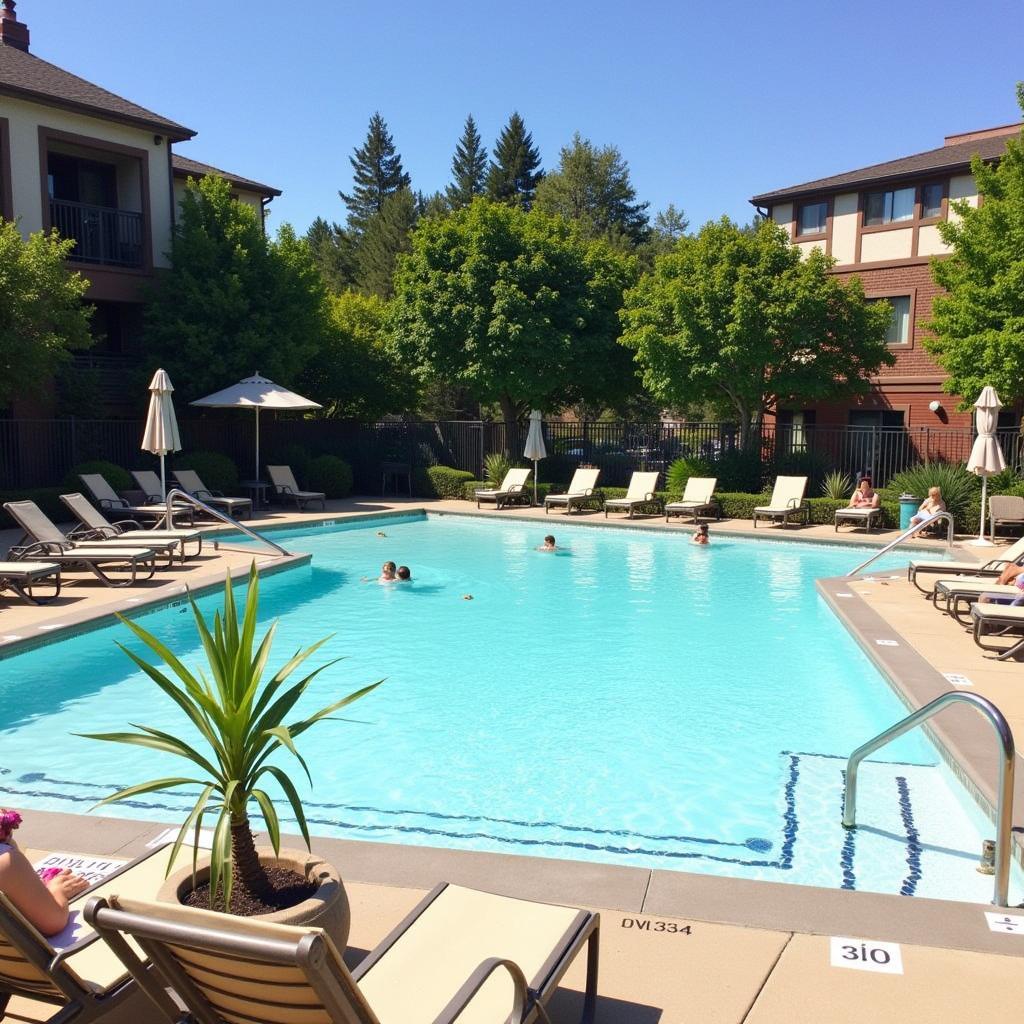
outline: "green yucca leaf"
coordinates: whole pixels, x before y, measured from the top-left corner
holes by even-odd
[[[113,794],[102,799],[89,810],[94,810],[104,805],[142,794],[174,788],[178,786],[190,784],[202,785],[201,781],[191,778],[174,777],[154,780],[124,788]]]
[[[216,787],[212,784],[207,784],[204,788],[195,804],[179,830],[169,856],[166,874],[169,875],[190,827],[195,825],[195,840],[193,846],[193,880],[195,875],[198,849],[199,822],[209,799]]]
[[[270,774],[278,783],[289,802],[308,850],[310,846],[310,838],[302,804],[294,785],[286,773],[278,767],[273,765],[263,765],[256,774],[257,779],[265,774]]]
[[[267,793],[260,789],[253,789],[252,795],[260,807],[267,828],[268,836],[275,854],[280,854],[280,828],[278,816],[271,800]]]

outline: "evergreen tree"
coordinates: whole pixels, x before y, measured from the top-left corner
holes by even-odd
[[[357,279],[360,290],[365,294],[388,298],[393,294],[393,277],[398,254],[410,250],[410,233],[417,220],[417,199],[407,187],[386,197],[380,211],[370,219],[359,246]]]
[[[540,153],[533,143],[532,134],[527,131],[523,120],[517,112],[513,112],[506,126],[499,135],[487,175],[487,194],[490,199],[529,209],[532,205],[537,186],[544,176],[540,167]]]
[[[429,216],[442,216],[452,212],[452,207],[444,192],[437,191],[428,195],[418,190],[415,194],[417,218]]]
[[[666,242],[670,246],[675,244],[686,232],[689,226],[689,221],[682,209],[675,207],[674,203],[670,203],[668,207],[661,211],[656,215],[653,227],[655,235]]]
[[[487,154],[471,113],[466,119],[463,133],[457,145],[452,161],[452,184],[445,190],[448,200],[453,210],[469,204],[477,196],[483,194],[487,169]]]
[[[350,233],[338,223],[330,223],[322,217],[317,217],[307,231],[305,238],[313,258],[320,271],[325,283],[333,293],[341,293],[356,282],[356,244]]]
[[[357,238],[365,231],[372,217],[381,211],[387,197],[411,185],[410,176],[402,169],[402,162],[386,123],[378,111],[370,119],[366,140],[362,146],[357,148],[350,160],[353,170],[353,188],[350,194],[339,191],[339,195],[349,208],[348,227]]]

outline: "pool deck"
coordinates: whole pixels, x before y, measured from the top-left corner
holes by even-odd
[[[439,879],[522,897],[601,909],[600,1024],[676,1024],[680,1022],[893,1022],[972,1021],[1000,1015],[1024,998],[1024,910],[1016,934],[990,931],[985,905],[876,895],[611,865],[318,838],[313,847],[340,867],[354,908],[350,963],[374,946]],[[1024,699],[1019,666],[986,659],[960,627],[932,608],[905,580],[880,578],[821,581],[820,590],[895,687],[913,704],[956,685],[990,696],[1024,737]],[[0,597],[0,656],[110,618],[113,612],[181,598],[185,586],[199,591],[247,571],[253,552],[221,547],[193,565],[156,574],[158,582],[113,591],[73,573],[61,601],[35,608]],[[134,857],[164,826],[150,822],[30,811],[18,837],[25,846]],[[354,499],[329,503],[326,514],[275,513],[255,520],[256,528],[423,509],[450,514],[477,514],[469,502]],[[955,708],[939,738],[972,764],[969,770],[983,798],[991,794],[993,761],[991,737],[979,717]],[[830,937],[900,943],[904,972],[891,974],[830,965]],[[851,545],[851,566],[897,534],[893,531],[835,533],[830,525],[794,528],[758,527],[755,536]],[[577,964],[555,1003],[554,1022],[569,1024],[577,1007],[583,972]],[[618,517],[608,524],[681,533],[692,531],[690,524]],[[538,521],[538,531],[557,533],[561,515],[516,508],[507,516]],[[261,571],[277,571],[308,560],[304,557],[257,556]],[[754,536],[749,523],[711,524],[711,534]],[[604,525],[603,514],[569,516],[572,523]],[[992,550],[964,547],[956,557],[992,558]],[[0,549],[15,541],[14,531],[0,532]],[[942,543],[928,539],[913,546],[940,551]],[[875,645],[878,638],[896,639],[897,647]],[[955,673],[968,679],[950,683],[941,673]]]

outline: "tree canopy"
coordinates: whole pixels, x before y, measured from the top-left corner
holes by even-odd
[[[470,204],[476,196],[483,194],[487,169],[487,153],[473,117],[470,113],[466,119],[462,136],[457,144],[452,161],[452,182],[446,190],[446,196],[451,208],[455,209]]]
[[[70,360],[71,352],[89,347],[93,342],[89,329],[91,308],[82,301],[89,283],[77,272],[69,273],[64,262],[75,246],[74,240],[61,240],[55,231],[49,234],[36,232],[23,241],[16,224],[0,219],[0,410],[16,398],[36,396],[43,393],[54,374]]]
[[[804,258],[779,227],[768,221],[749,233],[725,218],[706,225],[697,235],[681,237],[671,251],[655,258],[654,270],[627,294],[622,314],[624,344],[634,350],[647,387],[661,401],[672,408],[726,400],[736,416],[744,445],[764,414],[791,400],[818,401],[867,392],[869,376],[895,360],[884,341],[892,310],[887,303],[867,303],[858,279],[846,284],[828,272],[832,261],[817,248]]]
[[[512,436],[517,418],[530,406],[552,411],[575,402],[603,404],[629,386],[635,375],[627,352],[617,344],[619,309],[625,289],[634,281],[635,261],[602,242],[589,241],[565,220],[480,199],[445,218],[427,218],[413,231],[411,252],[400,257],[390,323],[399,352],[424,372],[466,389],[476,401],[499,404]]]
[[[327,286],[332,292],[339,293],[352,285],[356,279],[356,258],[357,248],[355,240],[345,228],[336,223],[331,223],[322,217],[317,217],[306,232],[305,238],[314,260]]]
[[[976,157],[971,167],[984,203],[975,208],[963,201],[951,203],[953,216],[939,226],[940,236],[953,251],[949,257],[932,261],[932,277],[947,293],[934,298],[929,328],[934,336],[925,338],[924,346],[950,375],[944,386],[947,391],[963,396],[965,407],[970,405],[985,385],[994,385],[1004,402],[1024,400],[1024,133],[1008,139],[1006,152],[994,168]],[[1024,82],[1017,86],[1018,100],[1024,113]]]
[[[519,113],[514,111],[508,122],[499,135],[495,145],[493,157],[488,169],[486,183],[486,194],[492,200],[518,206],[528,210],[532,205],[537,186],[543,177],[540,154]]]
[[[186,401],[221,388],[257,370],[284,384],[292,382],[323,341],[326,291],[307,244],[285,224],[273,242],[266,237],[251,207],[231,199],[231,186],[223,179],[212,175],[187,183],[172,241],[169,270],[158,279],[145,310],[145,333],[149,354],[170,373],[178,397]]]
[[[403,169],[401,159],[387,125],[380,113],[375,111],[370,120],[366,140],[362,146],[356,148],[350,159],[353,172],[353,187],[351,193],[338,192],[349,209],[348,226],[358,237],[365,230],[371,218],[381,210],[387,197],[398,191],[411,188],[411,178]]]
[[[387,298],[392,294],[395,265],[398,254],[410,248],[409,235],[417,219],[417,199],[408,188],[404,188],[386,197],[380,211],[370,218],[359,245],[356,256],[358,286],[364,293]]]
[[[547,174],[537,187],[534,206],[541,211],[578,222],[584,234],[592,238],[604,238],[614,243],[636,244],[644,240],[648,234],[647,203],[638,201],[630,177],[628,164],[615,146],[598,147],[577,132],[569,145],[562,148],[558,169]]]

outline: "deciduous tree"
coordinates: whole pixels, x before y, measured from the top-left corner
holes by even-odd
[[[380,113],[376,111],[370,119],[366,140],[363,145],[356,148],[350,160],[353,171],[353,187],[350,193],[338,192],[349,209],[348,227],[358,239],[374,215],[380,212],[387,197],[398,191],[411,188],[411,178],[403,169],[401,159],[387,125]]]
[[[486,194],[492,200],[518,206],[528,210],[532,205],[536,189],[543,176],[539,151],[518,112],[513,112],[508,123],[499,135],[494,150],[493,158],[488,168]]]
[[[68,272],[64,261],[75,247],[74,240],[61,240],[55,231],[49,234],[38,232],[23,240],[15,223],[0,219],[0,408],[4,408],[15,398],[30,397],[42,394],[53,375],[69,361],[73,351],[89,347],[93,342],[89,329],[91,308],[82,301],[89,282],[76,272]]]
[[[467,205],[477,196],[483,194],[487,167],[487,153],[471,113],[466,119],[462,136],[457,144],[452,161],[452,182],[445,191],[450,206],[454,209]]]
[[[763,414],[790,400],[817,401],[868,392],[870,375],[895,361],[884,340],[892,309],[886,303],[868,304],[858,279],[846,284],[828,272],[832,261],[816,248],[805,258],[777,225],[767,221],[749,234],[725,217],[706,225],[697,235],[680,238],[673,250],[656,258],[654,267],[625,298],[622,342],[634,351],[648,389],[667,406],[680,407],[726,399],[736,416],[743,445],[760,426]]]

